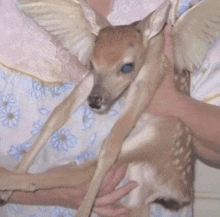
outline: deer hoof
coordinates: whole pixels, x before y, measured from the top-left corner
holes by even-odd
[[[3,205],[7,204],[7,201],[6,201],[2,199],[0,199],[0,206],[5,206]]]

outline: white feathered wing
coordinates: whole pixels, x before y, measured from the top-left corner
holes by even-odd
[[[94,44],[95,39],[100,29],[110,24],[102,17],[100,22],[99,15],[95,11],[84,2],[80,0],[17,0],[19,4],[18,3],[18,8],[33,19],[36,22],[47,31],[53,35],[62,42],[65,47],[73,54],[77,57],[80,62],[85,65],[88,63],[89,57]],[[88,19],[84,16],[86,12]]]
[[[211,47],[216,39],[220,34],[220,0],[204,0],[193,7],[186,13],[178,19],[174,27],[174,31],[175,55],[177,67],[180,69],[187,69],[192,72],[200,67],[208,51]]]
[[[93,47],[96,36],[101,28],[110,25],[107,20],[100,16],[100,17],[82,0],[18,0],[19,4],[19,9],[31,17],[41,26],[55,36],[77,57],[79,61],[85,65],[88,62],[91,51]],[[176,63],[178,68],[193,71],[201,66],[207,52],[219,34],[220,30],[220,0],[205,0],[199,3],[178,19],[174,26]],[[87,13],[87,20],[85,17],[84,13]]]

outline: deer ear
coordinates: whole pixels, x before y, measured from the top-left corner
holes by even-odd
[[[163,3],[154,11],[144,19],[136,25],[136,28],[141,32],[143,36],[144,44],[146,46],[149,40],[158,34],[163,28],[168,19],[169,11],[171,4],[169,0],[167,0]]]
[[[90,30],[93,34],[98,35],[99,31],[104,28],[110,26],[112,26],[111,25],[106,18],[99,13],[94,10],[83,0],[79,0],[79,1],[84,13],[85,18],[86,16],[86,21],[87,21],[89,25],[88,25]]]

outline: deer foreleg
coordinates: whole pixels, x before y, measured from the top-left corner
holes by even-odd
[[[137,78],[133,83],[130,88],[127,98],[127,103],[124,114],[115,124],[106,140],[105,140],[100,153],[96,172],[93,178],[88,191],[86,195],[82,204],[77,212],[76,217],[87,217],[90,215],[93,204],[100,187],[103,179],[110,167],[114,164],[117,159],[119,155],[124,141],[129,134],[132,129],[135,125],[138,119],[144,111],[152,98],[154,92],[158,86],[162,79],[163,75],[160,71],[160,73],[155,72],[154,77],[146,72],[148,71],[152,71],[151,67],[154,67],[151,65],[149,70],[148,66],[144,67]],[[151,80],[153,79],[154,83],[147,83]]]

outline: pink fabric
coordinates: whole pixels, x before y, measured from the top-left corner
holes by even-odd
[[[35,74],[39,78],[44,78],[44,80],[49,82],[66,81],[72,81],[76,82],[80,80],[85,72],[85,68],[61,45],[53,39],[50,35],[40,28],[29,18],[17,10],[15,0],[8,0],[6,1],[1,1],[0,8],[0,62],[13,68],[23,70]]]

